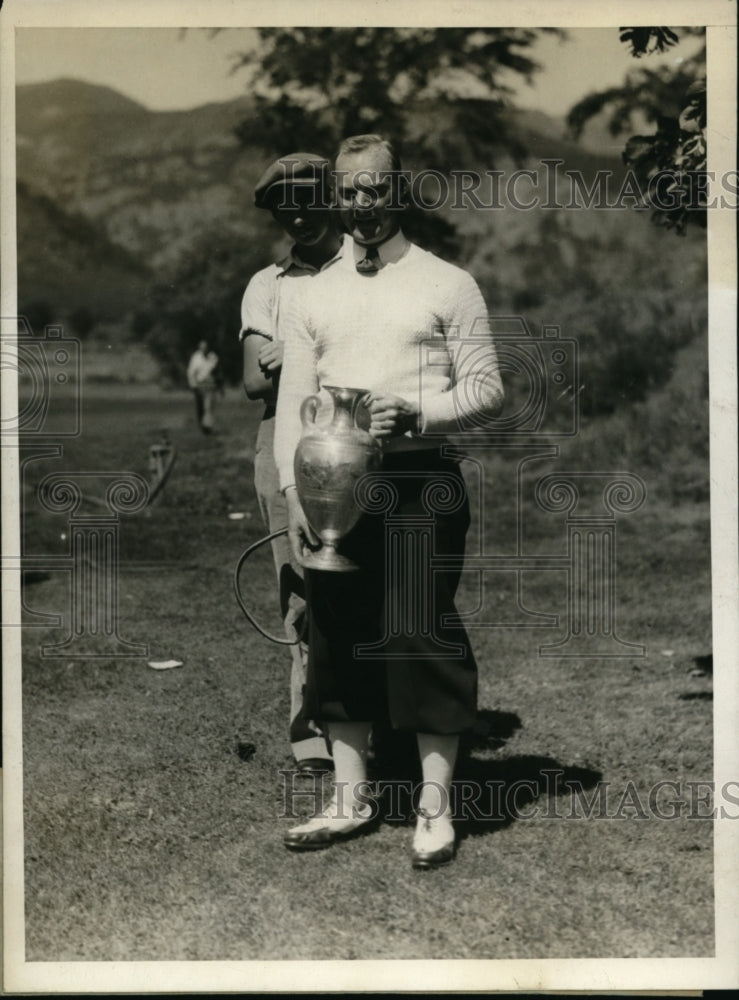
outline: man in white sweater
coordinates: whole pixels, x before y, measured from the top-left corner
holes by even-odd
[[[319,544],[296,495],[293,461],[301,430],[299,409],[303,399],[325,385],[364,386],[370,431],[383,445],[383,471],[398,484],[400,503],[394,514],[410,519],[422,512],[424,490],[441,476],[455,475],[464,501],[448,514],[436,515],[435,554],[462,555],[469,518],[467,499],[457,463],[443,454],[443,435],[499,413],[504,395],[484,301],[471,275],[410,243],[400,229],[404,188],[398,159],[391,145],[377,136],[356,136],[341,144],[335,166],[337,208],[353,242],[336,265],[313,278],[290,317],[276,418],[275,455],[281,488],[287,499],[290,541],[299,558],[305,545]],[[464,653],[442,658],[426,633],[401,637],[386,660],[356,657],[355,644],[376,642],[385,635],[384,622],[388,607],[403,595],[387,592],[383,519],[365,515],[347,540],[348,552],[361,568],[354,575],[306,571],[311,636],[305,710],[329,729],[336,769],[334,798],[321,815],[287,832],[285,846],[297,850],[316,849],[358,832],[375,818],[376,810],[366,797],[366,752],[371,723],[384,720],[397,729],[416,731],[423,775],[412,854],[415,868],[427,868],[450,861],[455,847],[451,808],[451,783],[460,733],[473,726],[476,707],[476,666],[464,629],[443,624],[454,611],[453,597],[460,573],[431,573],[433,633]]]

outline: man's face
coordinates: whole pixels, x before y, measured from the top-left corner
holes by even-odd
[[[397,232],[400,225],[400,214],[397,197],[394,199],[393,179],[388,154],[381,148],[370,148],[362,152],[345,154],[338,157],[336,163],[336,191],[338,208],[342,222],[357,244],[371,246],[381,244]]]
[[[319,206],[320,192],[315,186],[300,186],[296,185],[291,188],[283,188],[278,194],[272,209],[272,214],[276,221],[297,244],[304,246],[312,246],[319,242],[326,234],[330,225],[330,214],[329,209]]]

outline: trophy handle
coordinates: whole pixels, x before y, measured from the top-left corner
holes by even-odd
[[[317,395],[310,395],[302,403],[300,409],[300,419],[305,432],[313,425],[315,425],[316,415],[321,402]]]

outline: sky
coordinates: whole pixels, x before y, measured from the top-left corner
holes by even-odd
[[[250,28],[226,28],[214,36],[205,28],[55,28],[18,28],[16,36],[16,78],[18,83],[34,83],[69,77],[109,86],[153,110],[187,109],[213,101],[223,101],[244,94],[246,85],[245,72],[232,72],[235,56],[255,45],[256,33]],[[532,53],[543,68],[531,87],[513,78],[518,91],[514,101],[521,107],[536,109],[552,115],[564,115],[578,99],[595,89],[620,82],[635,63],[619,40],[617,28],[570,29],[566,43],[544,35]],[[663,55],[648,56],[650,66],[682,59],[696,44],[685,42]]]

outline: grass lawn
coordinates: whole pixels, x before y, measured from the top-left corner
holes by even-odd
[[[537,648],[564,636],[564,628],[483,628],[470,631],[480,670],[480,723],[459,764],[459,779],[489,784],[502,800],[481,817],[460,818],[458,859],[442,871],[414,872],[409,863],[412,823],[387,819],[374,834],[309,855],[292,855],[283,848],[285,782],[292,780],[287,736],[289,656],[260,637],[243,619],[232,593],[231,573],[241,550],[264,533],[252,489],[252,451],[259,411],[234,391],[220,404],[218,436],[199,435],[189,395],[112,386],[85,392],[82,436],[66,443],[61,458],[32,461],[26,465],[24,534],[27,554],[66,555],[67,515],[44,513],[33,492],[44,473],[67,470],[146,472],[148,447],[166,426],[178,448],[177,463],[162,497],[144,513],[121,517],[120,636],[149,646],[145,658],[45,658],[39,646],[61,640],[66,629],[29,628],[24,635],[23,688],[26,950],[27,961],[608,957],[709,956],[713,953],[713,824],[690,817],[690,781],[710,781],[712,774],[711,676],[695,674],[693,658],[711,651],[708,503],[667,504],[641,469],[650,494],[641,510],[618,520],[618,630],[623,639],[646,646],[644,658],[543,658]],[[516,455],[485,455],[484,527],[491,551],[514,551]],[[522,596],[526,607],[565,616],[567,583],[561,571],[524,574]],[[543,514],[524,501],[524,542],[533,552],[561,554],[566,536],[561,515]],[[244,586],[260,619],[278,632],[269,551],[255,555]],[[34,611],[67,613],[68,578],[57,571],[24,589],[25,602]],[[491,574],[484,597],[501,621],[515,621],[517,584],[512,573]],[[659,796],[663,813],[671,799],[684,799],[683,818],[661,819],[648,807],[650,788],[666,780],[679,783]],[[580,804],[599,790],[607,789],[607,809],[585,818]],[[465,573],[458,604],[471,609],[477,599],[474,574]],[[312,783],[299,778],[296,812],[311,812]],[[173,657],[185,665],[170,671],[152,671],[146,661]],[[517,781],[522,794],[505,796]]]

